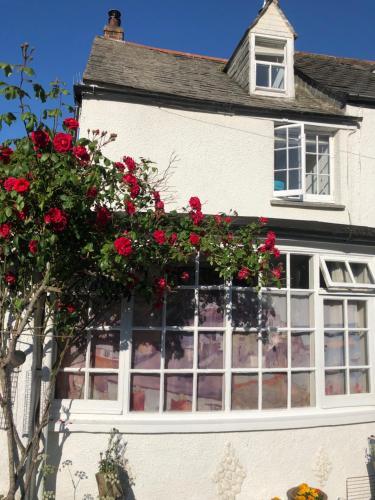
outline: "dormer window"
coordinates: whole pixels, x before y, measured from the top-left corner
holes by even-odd
[[[271,89],[275,91],[285,91],[286,57],[286,41],[259,37],[255,37],[255,51],[256,73],[256,89]]]

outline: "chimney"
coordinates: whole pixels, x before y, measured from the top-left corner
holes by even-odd
[[[110,10],[108,13],[108,22],[104,29],[104,37],[107,38],[124,41],[124,31],[121,25],[121,12],[117,10]]]

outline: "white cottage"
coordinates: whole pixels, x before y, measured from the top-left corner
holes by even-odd
[[[330,499],[375,498],[366,457],[369,436],[375,432],[375,208],[373,191],[375,183],[375,62],[341,58],[294,51],[296,34],[276,0],[267,0],[228,60],[145,46],[124,40],[119,11],[112,11],[103,35],[95,38],[82,83],[75,87],[82,130],[97,128],[118,134],[118,140],[108,146],[106,153],[115,160],[125,154],[150,158],[163,169],[176,157],[170,180],[174,193],[172,207],[182,206],[193,193],[205,201],[204,211],[212,214],[236,208],[243,223],[254,217],[266,216],[277,234],[286,270],[282,289],[262,290],[264,307],[261,326],[257,316],[257,298],[252,289],[222,283],[204,262],[196,262],[194,279],[174,293],[159,315],[135,298],[133,304],[120,306],[100,334],[93,337],[86,352],[73,353],[57,382],[55,412],[48,438],[49,461],[57,465],[67,459],[90,476],[79,484],[79,499],[86,493],[96,497],[95,472],[100,451],[105,449],[111,427],[117,427],[127,440],[127,456],[135,482],[132,493],[137,500],[269,500],[275,496],[286,498],[286,490],[305,481],[322,488]],[[57,500],[73,498],[71,484],[64,469],[54,479]],[[16,399],[19,421],[22,426],[24,393],[20,390]],[[357,486],[364,496],[353,496]]]

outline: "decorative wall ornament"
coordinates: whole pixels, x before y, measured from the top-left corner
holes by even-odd
[[[320,486],[324,486],[329,478],[330,473],[332,469],[332,464],[328,456],[323,447],[320,447],[315,455],[313,464],[312,469],[314,471],[316,479],[318,480]]]
[[[215,473],[212,479],[217,485],[218,498],[221,500],[235,500],[237,495],[241,492],[242,485],[246,475],[244,468],[240,463],[233,446],[231,443],[227,442],[225,445],[224,455],[218,465]]]

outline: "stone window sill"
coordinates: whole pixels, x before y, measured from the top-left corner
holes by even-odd
[[[271,199],[271,206],[301,208],[305,208],[321,210],[344,211],[346,207],[344,205],[331,202],[323,202],[303,201],[283,199]]]

